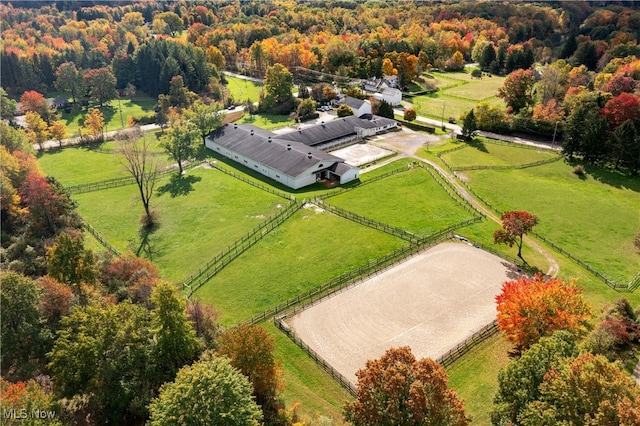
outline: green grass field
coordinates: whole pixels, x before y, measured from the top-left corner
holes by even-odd
[[[572,166],[561,161],[541,166],[518,170],[488,170],[464,172],[470,179],[469,184],[485,199],[501,210],[526,210],[538,215],[541,223],[534,230],[606,276],[622,283],[627,283],[640,267],[640,256],[633,246],[633,239],[640,227],[640,180],[599,169],[590,169],[586,178],[582,179],[571,172]]]
[[[295,121],[290,119],[287,115],[258,114],[251,115],[245,114],[241,119],[237,121],[238,123],[251,124],[259,127],[266,130],[272,130],[277,129],[288,126],[294,125]]]
[[[143,212],[143,207],[137,199],[137,187],[133,185],[75,195],[74,199],[78,201],[80,214],[104,236],[113,246],[122,251],[130,250],[142,257],[148,258],[156,264],[164,278],[177,282],[182,281],[221,251],[263,221],[268,216],[276,213],[288,201],[240,181],[217,170],[197,168],[179,178],[174,174],[165,177],[158,182],[155,195],[150,202],[160,216],[160,227],[148,235],[140,234],[138,220]]]
[[[95,182],[129,176],[124,168],[120,158],[115,152],[117,148],[117,142],[111,141],[105,143],[49,150],[38,153],[40,164],[45,174],[56,177],[64,186],[68,186]],[[168,156],[160,153],[164,152],[157,137],[159,132],[148,133],[146,137],[151,141],[150,151],[160,154],[158,158],[163,167],[169,164]]]
[[[328,203],[379,222],[403,229],[420,236],[431,235],[439,230],[474,217],[455,200],[448,195],[425,170],[417,168],[365,185],[361,188],[331,197],[326,200]]]
[[[517,166],[547,160],[554,158],[559,158],[559,154],[555,151],[544,149],[533,150],[528,147],[515,144],[507,145],[500,143],[492,143],[489,139],[483,138],[475,138],[473,142],[469,144],[463,149],[442,155],[442,159],[453,168],[472,166]]]
[[[226,325],[231,325],[248,319],[286,300],[319,286],[343,273],[383,256],[405,245],[405,241],[356,223],[319,210],[312,206],[298,212],[235,260],[194,294],[206,303],[212,303],[220,313],[220,321]]]
[[[82,127],[82,122],[87,114],[89,109],[96,107],[103,113],[105,124],[105,131],[111,131],[118,130],[129,127],[128,120],[131,117],[138,117],[153,114],[157,100],[142,94],[131,99],[111,100],[102,107],[92,106],[79,111],[63,112],[60,119],[66,124],[69,137],[78,136],[78,129]]]
[[[415,110],[420,115],[435,119],[447,121],[451,117],[457,121],[462,114],[466,113],[481,101],[485,101],[492,105],[504,106],[503,101],[496,97],[497,91],[503,84],[505,77],[494,76],[481,79],[473,79],[469,72],[433,72],[424,76],[425,80],[433,83],[440,89],[433,94],[417,96],[412,101]]]
[[[225,77],[230,94],[236,102],[244,103],[248,98],[253,102],[258,102],[260,93],[261,93],[263,86],[262,84],[227,75]]]

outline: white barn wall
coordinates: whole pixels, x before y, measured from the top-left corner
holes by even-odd
[[[340,177],[340,184],[344,184],[352,181],[358,179],[359,175],[359,170],[358,168],[355,168],[351,169]]]
[[[264,165],[221,146],[209,138],[205,138],[205,146],[213,151],[218,153],[235,162],[251,169],[253,169],[264,175],[293,189],[297,189],[316,183],[316,172],[326,169],[326,167],[321,168],[316,165],[306,170],[298,176],[294,177],[283,173],[270,167]],[[344,176],[353,175],[352,171],[342,176],[340,184],[351,181]],[[356,179],[359,169],[355,169]]]
[[[294,189],[300,188],[302,186],[294,186],[299,183],[295,178],[294,178],[279,171],[256,162],[237,153],[231,151],[221,146],[208,138],[205,138],[205,144],[209,149],[222,155],[237,163],[253,169],[266,176],[285,185]]]

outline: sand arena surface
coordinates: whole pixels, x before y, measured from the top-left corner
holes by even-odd
[[[393,154],[393,151],[367,144],[355,144],[330,152],[331,154],[343,159],[349,164],[355,166],[360,166]]]
[[[367,360],[378,358],[389,348],[409,345],[417,358],[429,357],[436,359],[496,318],[495,298],[504,281],[517,278],[519,274],[514,266],[496,256],[464,243],[446,242],[429,249],[386,271],[299,313],[285,321],[301,339],[351,382],[356,383],[355,372],[364,367]]]

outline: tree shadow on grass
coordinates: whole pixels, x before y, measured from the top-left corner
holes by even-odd
[[[199,176],[187,175],[172,175],[169,182],[163,186],[159,187],[157,191],[159,196],[169,193],[172,199],[178,196],[184,196],[188,194],[193,191],[193,185],[197,182],[201,181],[203,179]]]
[[[586,164],[581,160],[573,158],[575,159],[565,161],[572,166],[583,165],[587,176],[591,176],[595,180],[601,183],[609,185],[619,189],[628,189],[640,193],[640,180],[637,175],[633,176],[622,171],[608,168],[596,165]],[[586,180],[586,176],[578,176],[582,180]]]
[[[477,138],[473,138],[466,142],[469,146],[478,150],[485,153],[488,153],[486,146],[482,140]]]
[[[143,257],[153,262],[154,260],[160,253],[156,245],[157,241],[156,239],[152,238],[154,233],[159,227],[159,225],[155,225],[150,227],[142,227],[139,232],[140,238],[140,243],[138,248],[135,253],[139,257]]]

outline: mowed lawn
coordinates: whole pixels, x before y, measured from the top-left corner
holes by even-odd
[[[263,84],[227,75],[224,76],[227,81],[227,87],[236,103],[244,103],[249,99],[253,102],[258,102],[260,93],[263,89]]]
[[[416,168],[384,178],[356,189],[325,199],[328,203],[373,220],[398,228],[403,229],[419,236],[427,236],[447,227],[472,218],[473,215],[447,194],[428,172],[420,168]]]
[[[526,210],[538,215],[541,223],[534,230],[606,276],[621,283],[627,283],[640,269],[640,257],[632,242],[640,227],[640,180],[604,170],[587,167],[588,175],[584,180],[572,173],[572,166],[561,161],[541,166],[518,170],[486,170],[465,172],[474,190],[500,210]]]
[[[435,72],[426,75],[424,80],[434,82],[440,91],[427,95],[423,95],[413,98],[412,102],[418,114],[432,118],[447,121],[451,118],[458,120],[462,113],[466,113],[482,101],[504,108],[504,102],[496,96],[498,88],[503,87],[504,77],[495,76],[478,79],[471,78],[470,72],[457,72],[453,73]]]
[[[473,142],[469,144],[463,149],[443,154],[442,159],[453,168],[473,166],[517,166],[560,157],[556,151],[541,149],[534,150],[529,147],[515,144],[509,145],[498,143],[494,143],[485,138],[475,138]]]
[[[262,222],[270,215],[277,213],[288,201],[259,189],[214,169],[197,168],[178,178],[176,174],[163,177],[158,183],[151,204],[159,214],[160,226],[148,235],[140,232],[139,219],[144,211],[135,184],[106,190],[73,195],[74,199],[78,201],[80,214],[103,235],[110,244],[122,251],[130,250],[137,255],[153,260],[164,278],[176,282],[180,282],[197,270],[217,254]]]
[[[128,122],[129,118],[140,118],[140,117],[154,114],[154,108],[158,100],[145,95],[141,95],[130,99],[119,99],[112,100],[106,103],[101,107],[97,105],[82,108],[80,111],[62,112],[61,119],[67,127],[69,137],[79,136],[78,130],[83,127],[83,122],[90,109],[97,108],[102,112],[105,123],[105,131],[114,131],[129,127]]]
[[[61,149],[53,149],[38,154],[38,159],[42,169],[46,175],[53,176],[65,186],[69,186],[97,182],[117,178],[130,176],[124,168],[121,158],[116,154],[117,142],[112,141],[99,144],[94,144],[86,146],[74,146]],[[168,156],[164,154],[154,133],[150,133],[146,136],[151,142],[151,149],[158,158],[163,167],[169,164]]]
[[[196,292],[196,296],[204,302],[212,304],[219,311],[221,324],[232,325],[250,318],[287,300],[319,286],[344,273],[385,255],[407,244],[403,240],[336,216],[310,206],[299,211],[235,260]]]

